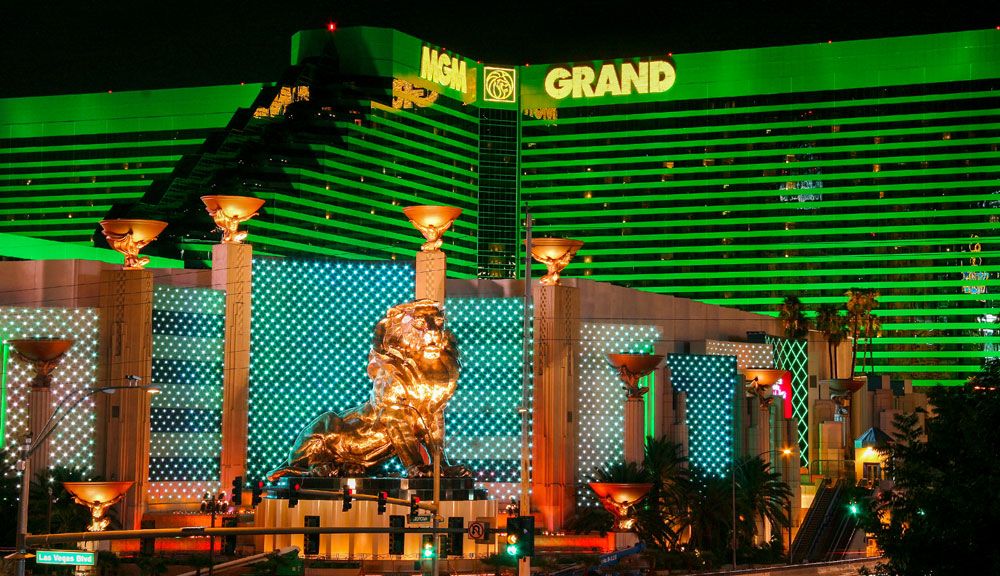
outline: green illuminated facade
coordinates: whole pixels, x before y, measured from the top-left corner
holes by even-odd
[[[263,213],[249,224],[259,254],[382,260],[412,258],[417,244],[400,208],[414,204],[451,204],[465,211],[445,240],[452,277],[515,277],[524,207],[532,209],[535,235],[576,237],[587,242],[565,274],[771,314],[786,295],[797,295],[808,305],[845,302],[848,288],[877,288],[882,335],[874,343],[875,370],[922,385],[961,383],[987,357],[997,356],[997,248],[1000,208],[1000,32],[991,30],[813,45],[524,66],[482,63],[390,29],[358,28],[298,33],[292,39],[292,67],[272,84],[0,100],[0,233],[89,245],[97,221],[109,214],[165,218],[172,224],[150,252],[202,266],[216,237],[197,197],[207,193],[251,194],[268,199]]]

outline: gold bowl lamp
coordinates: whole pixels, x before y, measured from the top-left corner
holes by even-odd
[[[32,365],[36,374],[30,385],[34,388],[48,388],[51,383],[51,374],[65,353],[75,342],[71,339],[13,339],[8,341],[17,357],[23,361]]]
[[[619,377],[625,385],[625,389],[628,398],[639,398],[648,392],[648,387],[640,387],[638,383],[640,379],[646,376],[660,366],[664,359],[664,355],[638,354],[607,354],[608,362],[618,371]]]
[[[88,531],[95,532],[103,531],[108,525],[110,521],[105,515],[108,508],[121,500],[135,482],[129,481],[113,481],[109,482],[64,482],[63,485],[77,503],[89,507],[92,516],[91,523],[88,527]]]
[[[222,243],[241,244],[247,238],[248,231],[238,231],[238,225],[242,222],[246,221],[257,215],[259,210],[265,201],[258,198],[239,196],[217,195],[208,195],[200,197],[207,211],[212,217],[218,229],[223,232]]]
[[[443,206],[424,206],[412,206],[404,208],[403,212],[410,221],[423,235],[426,241],[421,247],[422,251],[429,252],[438,251],[443,243],[441,237],[450,228],[452,224],[462,213],[462,208]]]
[[[589,485],[595,493],[602,504],[615,518],[615,529],[619,531],[629,531],[635,524],[634,512],[634,506],[645,498],[652,487],[652,483],[622,483],[590,482]]]
[[[104,234],[112,248],[125,256],[123,270],[141,270],[149,262],[149,258],[137,256],[140,250],[158,237],[167,226],[166,222],[156,220],[134,219],[113,219],[100,222]]]
[[[545,265],[548,272],[538,281],[543,285],[559,285],[560,274],[584,243],[583,241],[561,238],[539,238],[532,239],[531,252],[533,259]]]

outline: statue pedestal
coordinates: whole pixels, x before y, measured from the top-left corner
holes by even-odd
[[[235,477],[245,475],[245,464],[247,456],[247,433],[248,423],[251,299],[252,246],[244,244],[223,243],[213,247],[212,271],[212,289],[225,291],[226,297],[225,316],[224,366],[222,420],[222,434],[223,444],[220,457],[220,478],[222,487],[227,490]]]
[[[101,272],[99,367],[98,387],[128,385],[127,375],[139,376],[141,385],[151,385],[152,353],[152,318],[153,278],[150,270],[105,270]],[[144,389],[131,390],[117,390],[115,394],[95,396],[98,423],[95,450],[96,471],[108,480],[135,482],[119,505],[118,517],[124,530],[140,529],[147,496],[150,446],[150,396]]]
[[[415,285],[415,299],[429,299],[443,303],[445,298],[446,272],[446,254],[441,251],[426,252],[422,250],[416,254],[415,265],[416,272]]]
[[[299,527],[303,526],[338,527],[388,527],[431,528],[432,522],[409,522],[409,506],[390,504],[384,516],[377,513],[377,501],[353,500],[351,510],[344,513],[339,493],[348,482],[348,478],[332,478],[297,477],[283,479],[278,483],[296,481],[305,490],[331,490],[331,499],[317,500],[301,497],[296,507],[290,509],[286,500],[265,498],[256,509],[254,525],[258,527]],[[475,481],[470,478],[441,478],[440,515],[443,519],[441,526],[447,528],[450,518],[461,518],[466,529],[471,522],[488,519],[496,525],[498,501],[487,499],[486,491],[474,488]],[[319,554],[334,558],[362,559],[389,558],[389,537],[385,534],[323,534],[318,536]],[[407,500],[415,495],[423,502],[431,502],[433,478],[356,478],[356,493],[374,495],[381,491],[388,491],[388,497]],[[268,552],[286,546],[298,546],[304,551],[305,539],[302,534],[256,536],[256,552]],[[405,534],[402,558],[416,560],[421,558],[423,534]],[[486,555],[496,550],[480,545],[477,550],[476,542],[464,534],[463,555],[472,553]],[[431,517],[429,510],[422,516]]]

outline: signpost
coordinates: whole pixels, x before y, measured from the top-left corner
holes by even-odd
[[[489,534],[489,524],[482,522],[471,522],[468,527],[467,531],[469,538],[470,538],[478,542],[485,542]]]
[[[35,560],[37,564],[52,565],[77,566],[95,566],[96,554],[92,552],[73,550],[37,550]]]

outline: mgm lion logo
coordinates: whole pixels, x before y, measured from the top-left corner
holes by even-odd
[[[438,301],[424,299],[392,307],[376,327],[368,364],[368,374],[373,382],[369,400],[360,406],[340,413],[325,413],[308,424],[299,434],[286,462],[267,476],[272,481],[285,475],[351,476],[363,475],[372,467],[394,456],[399,458],[410,477],[428,476],[432,473],[431,456],[443,453],[445,406],[456,390],[459,373],[459,360],[455,337],[445,326],[445,316]],[[468,477],[472,473],[464,467],[446,465],[442,461],[442,475]]]
[[[516,84],[516,70],[512,68],[502,68],[486,66],[484,69],[484,100],[492,102],[503,102],[514,103],[516,100],[515,92]]]

